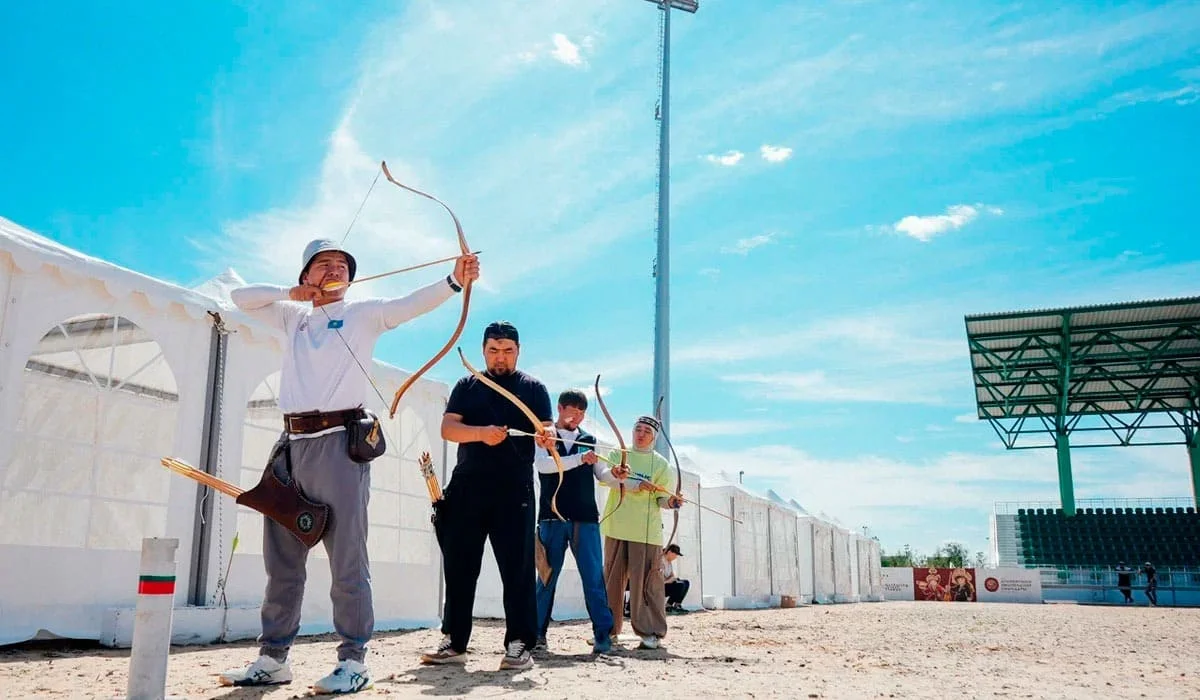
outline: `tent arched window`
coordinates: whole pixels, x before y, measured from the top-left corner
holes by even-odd
[[[22,376],[22,394],[10,459],[0,489],[0,544],[104,550],[138,551],[147,533],[163,533],[166,527],[170,475],[158,465],[161,455],[169,453],[174,441],[179,399],[175,377],[157,341],[138,324],[122,316],[98,313],[71,317],[56,324],[45,333],[26,362]]]

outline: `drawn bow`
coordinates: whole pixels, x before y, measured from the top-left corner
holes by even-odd
[[[600,391],[600,375],[598,374],[595,380],[594,389],[598,404],[614,435],[619,445],[621,454],[619,468],[628,471],[628,451],[618,426],[607,409]],[[601,523],[618,510],[626,497],[626,485],[623,479],[619,483],[619,501],[599,522]]]
[[[440,361],[461,336],[468,316],[473,280],[465,280],[462,292],[462,309],[458,323],[452,335],[441,350],[402,383],[394,395],[389,411],[389,418],[394,418],[401,398],[422,375]],[[448,212],[453,221],[462,255],[471,255],[471,250],[466,240],[462,226],[454,212],[442,201],[431,195],[398,182],[391,174],[385,161],[381,161],[381,168],[387,180],[398,187],[436,202]],[[539,422],[534,429],[541,427]]]
[[[665,397],[660,396],[655,409],[655,417],[658,421],[660,425],[661,434],[667,444],[676,468],[677,482],[675,496],[682,501],[682,474],[679,461],[661,418],[661,412],[663,401]],[[664,547],[664,550],[672,544],[678,528],[679,520],[679,508],[673,509],[673,527],[670,535]]]
[[[456,348],[463,366],[478,380],[495,391],[515,405],[527,418],[531,423],[535,432],[543,430],[544,426],[530,408],[516,396],[476,370],[467,360],[461,348]],[[555,462],[558,472],[558,485],[551,498],[551,510],[560,520],[565,521],[564,517],[559,513],[556,503],[557,494],[563,482],[564,474],[564,466],[558,455],[556,449],[547,450]]]

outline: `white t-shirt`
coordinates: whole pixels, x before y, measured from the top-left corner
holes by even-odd
[[[535,450],[535,468],[538,473],[557,474],[557,464],[547,450],[539,446]],[[581,432],[577,429],[569,430],[555,427],[557,434],[563,441],[564,446],[568,450],[572,447]],[[596,478],[611,483],[618,483],[608,471],[604,462],[598,460],[593,466],[593,472]],[[583,452],[572,455],[560,456],[563,466],[564,472],[582,466],[582,460]]]
[[[375,345],[381,334],[437,307],[456,293],[443,278],[404,297],[341,301],[314,308],[311,304],[290,301],[288,288],[269,285],[252,285],[233,290],[230,298],[239,309],[258,320],[282,331],[287,338],[280,378],[279,408],[286,414],[312,411],[329,412],[350,409],[363,405],[370,394],[370,384],[359,362],[369,371]]]

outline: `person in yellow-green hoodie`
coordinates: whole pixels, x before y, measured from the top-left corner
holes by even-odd
[[[669,462],[653,448],[662,425],[654,417],[642,416],[637,419],[633,431],[633,448],[628,451],[629,475],[623,480],[626,487],[623,502],[617,489],[610,490],[601,524],[601,533],[604,537],[604,577],[609,606],[614,614],[613,638],[621,633],[624,595],[627,582],[630,594],[630,621],[634,631],[641,639],[640,649],[655,649],[667,633],[664,581],[661,570],[663,527],[662,510],[681,507],[682,501],[669,493],[673,485]],[[608,457],[615,463],[620,463],[620,450],[613,450]],[[611,489],[615,484],[599,481]]]

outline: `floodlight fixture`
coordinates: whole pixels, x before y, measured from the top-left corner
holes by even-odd
[[[698,0],[645,0],[659,6],[668,5],[673,9],[682,10],[691,13],[697,12],[698,8]]]

